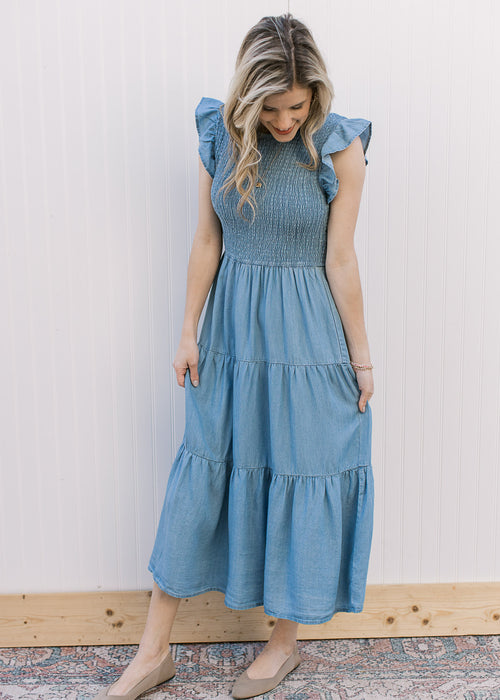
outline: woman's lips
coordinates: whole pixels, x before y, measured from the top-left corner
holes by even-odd
[[[275,127],[273,127],[278,134],[283,135],[289,134],[293,129],[294,128],[293,126],[289,128],[291,129],[285,130],[287,131],[282,131],[278,129]]]

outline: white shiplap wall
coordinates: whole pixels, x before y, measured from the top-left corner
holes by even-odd
[[[372,399],[376,516],[369,583],[498,580],[500,576],[500,411],[499,238],[496,210],[500,180],[498,43],[499,7],[493,0],[335,3],[324,0],[242,3],[109,0],[2,1],[0,9],[0,593],[148,588],[152,582],[147,566],[170,467],[183,433],[184,390],[177,386],[172,364],[182,323],[187,262],[197,216],[197,141],[193,109],[202,95],[224,99],[241,38],[261,16],[290,10],[310,26],[327,61],[336,92],[333,111],[374,121],[365,189],[356,236],[376,390]]]

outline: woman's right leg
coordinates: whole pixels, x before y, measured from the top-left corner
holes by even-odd
[[[144,631],[140,641],[137,653],[118,680],[113,684],[107,694],[124,695],[167,656],[169,649],[171,630],[181,598],[174,597],[161,590],[154,581],[151,600]]]

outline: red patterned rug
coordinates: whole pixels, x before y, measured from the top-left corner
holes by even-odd
[[[388,698],[400,698],[406,700],[500,700],[500,635],[472,636],[297,641],[302,663],[272,691],[257,697],[277,700],[384,700]],[[117,679],[136,653],[137,645],[106,646],[0,648],[0,700],[90,700],[101,688]],[[264,642],[245,643],[170,644],[177,672],[174,678],[141,696],[150,700],[168,699],[217,700],[231,698],[231,688],[236,678],[253,660],[264,646]]]

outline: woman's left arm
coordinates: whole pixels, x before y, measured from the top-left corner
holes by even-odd
[[[359,211],[365,177],[366,165],[361,139],[358,135],[351,144],[343,150],[330,154],[339,183],[337,194],[331,202],[328,222],[327,247],[325,270],[331,292],[340,315],[351,361],[361,363],[370,363],[369,347],[364,318],[363,299],[357,259],[354,244],[354,234]],[[358,383],[361,393],[358,403],[360,410],[364,411],[366,402],[373,396],[373,374],[371,370],[355,370]]]

